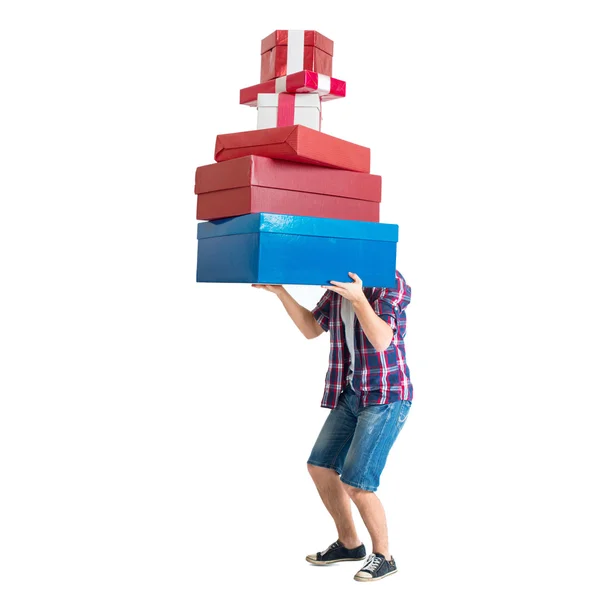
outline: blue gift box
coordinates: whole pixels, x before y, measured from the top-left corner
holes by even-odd
[[[208,282],[328,285],[331,280],[350,282],[348,272],[354,272],[362,279],[364,287],[395,287],[396,249],[398,237],[398,225],[392,224],[299,216],[268,213],[256,213],[199,223],[197,231],[198,245],[197,282]]]

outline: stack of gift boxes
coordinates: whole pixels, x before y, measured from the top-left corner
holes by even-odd
[[[347,272],[358,273],[365,287],[394,287],[398,225],[379,223],[381,195],[381,176],[370,174],[370,149],[321,133],[321,103],[346,96],[346,83],[332,77],[333,42],[316,31],[294,30],[277,30],[261,42],[261,84],[240,90],[240,104],[257,107],[258,125],[256,130],[216,136],[215,163],[197,168],[195,186],[198,226],[197,282],[216,282],[326,285],[330,280],[351,281]]]

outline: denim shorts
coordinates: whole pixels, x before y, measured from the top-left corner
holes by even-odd
[[[405,422],[412,404],[411,400],[401,400],[381,405],[360,406],[359,396],[348,385],[340,396],[336,408],[332,409],[327,417],[307,462],[313,465],[334,469],[340,476],[341,481],[353,487],[369,491],[376,491],[379,485],[380,476],[384,467],[390,450]]]

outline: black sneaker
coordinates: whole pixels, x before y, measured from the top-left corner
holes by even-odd
[[[354,561],[363,560],[366,555],[366,550],[364,544],[362,544],[356,548],[352,549],[347,548],[338,540],[333,543],[324,551],[306,556],[306,560],[311,563],[317,565],[327,565],[344,561]]]
[[[376,553],[370,555],[362,569],[355,574],[354,579],[362,582],[378,580],[398,572],[397,571],[397,566],[392,556],[388,562],[383,554]]]

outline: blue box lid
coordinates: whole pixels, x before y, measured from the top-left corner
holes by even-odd
[[[374,222],[299,216],[270,213],[254,213],[240,216],[198,223],[197,235],[198,239],[253,233],[277,233],[282,234],[337,238],[344,238],[391,242],[398,242],[398,225]]]

